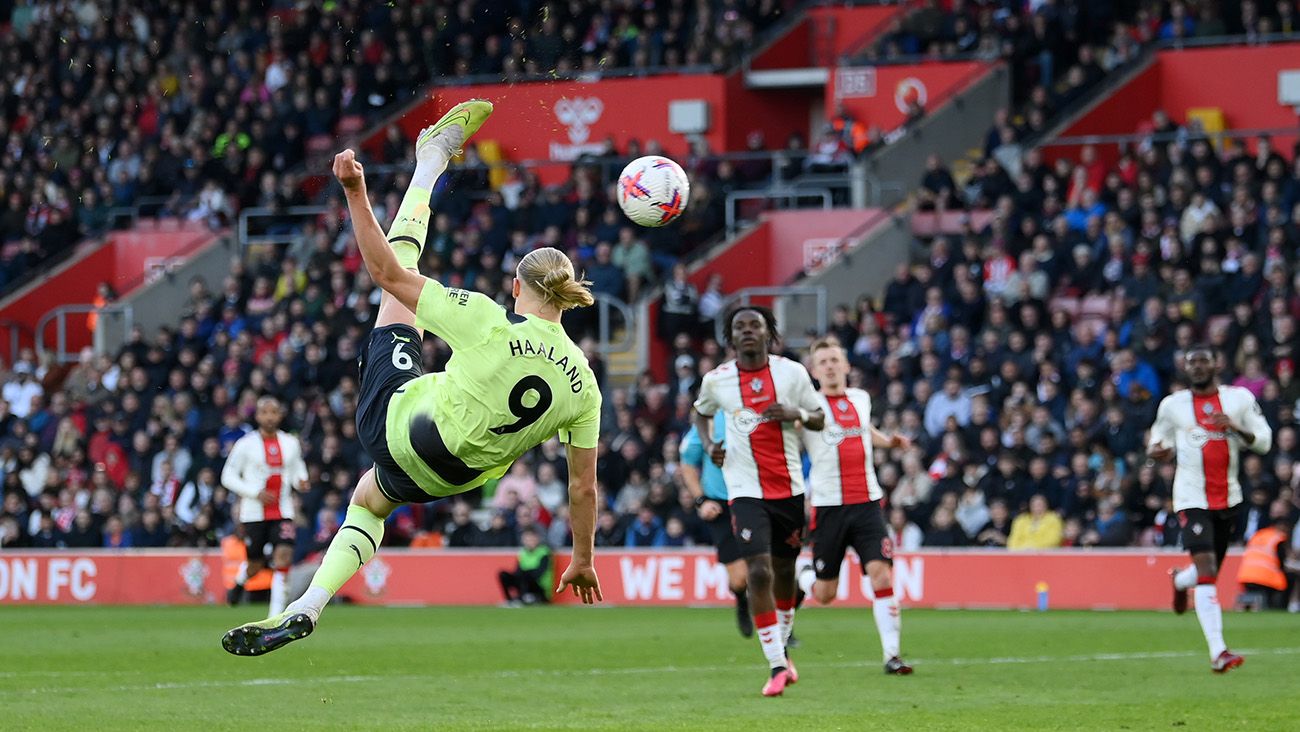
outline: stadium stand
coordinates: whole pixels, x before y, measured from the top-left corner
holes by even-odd
[[[604,75],[724,68],[783,12],[780,2],[662,4],[634,10],[612,7],[598,11],[581,3],[516,4],[471,0],[456,2],[368,3],[355,0],[308,5],[278,0],[242,0],[238,2],[8,3],[6,63],[0,78],[0,138],[4,139],[0,231],[0,293],[67,255],[82,237],[98,237],[120,217],[138,209],[147,216],[182,217],[223,226],[243,207],[305,203],[301,164],[314,149],[354,135],[403,105],[432,82],[486,77],[515,81],[597,73]]]
[[[1039,494],[1059,520],[1058,546],[1162,546],[1178,540],[1170,509],[1171,467],[1146,465],[1141,439],[1159,398],[1179,378],[1175,354],[1201,336],[1222,349],[1225,381],[1255,390],[1277,435],[1272,455],[1245,459],[1248,530],[1262,524],[1275,501],[1297,513],[1296,324],[1300,309],[1294,252],[1300,243],[1300,154],[1210,141],[1162,114],[1114,165],[1097,162],[1095,149],[1049,163],[1035,141],[1051,119],[1157,39],[1295,31],[1286,12],[1242,2],[1239,17],[1218,18],[1211,3],[1194,19],[1181,2],[1146,5],[1124,18],[1088,14],[1093,3],[1064,2],[1005,7],[956,1],[946,11],[927,1],[863,53],[871,60],[975,54],[1005,58],[1013,69],[1016,108],[989,120],[988,144],[967,172],[936,158],[915,189],[920,208],[953,221],[923,233],[921,258],[900,272],[877,301],[866,297],[834,308],[831,329],[851,351],[855,383],[871,390],[882,427],[909,435],[918,447],[907,454],[878,451],[880,481],[892,495],[891,523],[899,546],[1007,545]],[[373,9],[353,0],[324,11],[189,2],[170,24],[73,4],[62,17],[20,2],[10,22],[21,43],[3,75],[5,278],[10,282],[108,224],[109,209],[166,192],[157,213],[227,221],[242,206],[306,202],[297,178],[310,139],[377,121],[409,90],[447,71],[524,76],[550,68],[586,70],[606,52],[622,67],[728,65],[741,45],[776,18],[776,2],[718,4],[744,10],[717,27],[731,45],[681,32],[700,20],[691,9],[648,15],[664,32],[636,34],[629,14],[567,15],[566,4],[520,39],[515,20],[501,15],[480,31],[465,20],[487,3],[462,2],[421,24],[422,5]],[[230,526],[230,498],[216,482],[225,449],[248,428],[257,395],[284,397],[309,457],[312,490],[300,498],[298,557],[320,550],[334,530],[347,491],[368,463],[355,436],[356,352],[378,304],[336,197],[325,191],[326,212],[306,223],[288,257],[250,257],[221,282],[193,282],[190,303],[172,328],[136,334],[116,355],[87,354],[69,369],[26,351],[0,374],[1,547],[214,546]],[[475,287],[508,305],[508,273],[519,255],[541,242],[577,250],[599,290],[625,298],[647,290],[721,227],[720,195],[688,211],[686,243],[669,243],[624,225],[590,166],[577,164],[565,185],[548,189],[526,174],[514,209],[501,196],[469,197],[490,187],[472,151],[441,196],[423,267],[446,283]],[[704,543],[708,535],[673,475],[698,377],[726,356],[710,336],[720,294],[677,282],[666,289],[677,304],[672,379],[606,389],[600,480],[606,503],[597,540],[601,545]],[[384,541],[459,546],[515,546],[520,528],[538,524],[554,546],[567,540],[563,451],[548,443],[497,484],[456,501],[399,509]],[[705,159],[684,162],[698,190],[764,182],[770,169],[734,183],[735,170]],[[558,58],[558,38],[587,38],[581,58]],[[429,339],[425,367],[439,369],[448,351]],[[182,26],[195,36],[182,56],[169,46]],[[81,151],[42,143],[79,137],[91,142]],[[240,29],[219,39],[201,36],[210,23]],[[337,23],[358,29],[353,42],[323,30]],[[66,24],[84,29],[66,45],[52,29]],[[406,141],[395,138],[385,160],[403,161]],[[386,223],[397,202],[380,198],[375,211]],[[69,61],[39,69],[19,61],[39,57]],[[185,180],[181,189],[162,191],[157,180]],[[152,100],[168,90],[166,110]]]

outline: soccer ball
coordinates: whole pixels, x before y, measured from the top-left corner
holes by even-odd
[[[618,194],[620,206],[629,219],[639,225],[649,227],[661,227],[678,218],[685,211],[689,197],[689,184],[683,169],[672,160],[661,156],[644,156],[633,161],[624,168],[618,179]]]

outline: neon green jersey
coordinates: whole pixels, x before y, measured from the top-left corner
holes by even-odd
[[[558,324],[538,317],[510,314],[482,293],[446,287],[430,279],[420,295],[415,323],[445,340],[454,352],[444,371],[426,374],[404,384],[390,399],[386,425],[387,446],[396,463],[424,490],[435,497],[464,492],[503,475],[516,458],[557,433],[561,441],[579,448],[595,448],[599,435],[601,395],[585,356]]]

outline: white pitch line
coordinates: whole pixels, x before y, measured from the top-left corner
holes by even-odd
[[[427,675],[402,674],[398,675],[343,675],[303,678],[264,677],[243,679],[151,683],[102,687],[69,686],[0,690],[0,696],[99,691],[163,691],[214,688],[234,688],[409,681],[426,681]],[[1206,655],[1199,651],[1156,651],[1148,652],[1083,654],[1062,656],[1047,656],[922,659],[914,661],[915,666],[954,666],[1127,661],[1200,657]],[[737,670],[736,665],[684,666],[667,665],[653,667],[599,668],[568,670],[531,669],[527,670],[503,670],[462,673],[459,677],[492,678],[513,678],[547,676],[614,676],[671,673],[715,673]],[[116,672],[38,671],[34,672],[0,672],[1,677],[120,675]],[[870,668],[880,665],[875,661],[856,660],[852,661],[808,662],[806,668]],[[1242,655],[1300,655],[1300,646],[1267,649],[1243,649]]]

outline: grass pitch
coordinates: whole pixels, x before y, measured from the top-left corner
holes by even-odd
[[[360,730],[516,730],[520,729],[701,730],[1039,730],[1292,729],[1300,721],[1294,678],[1300,659],[1300,620],[1283,614],[1225,614],[1229,644],[1249,658],[1244,667],[1225,676],[1212,675],[1194,616],[1148,613],[904,611],[903,649],[918,671],[907,678],[883,676],[871,614],[865,610],[805,608],[795,624],[803,645],[793,653],[802,679],[778,700],[759,697],[766,670],[757,641],[740,639],[727,609],[447,608],[428,609],[332,607],[314,636],[262,658],[229,657],[218,644],[225,629],[257,615],[257,608],[6,608],[0,609],[0,728],[7,730]]]

